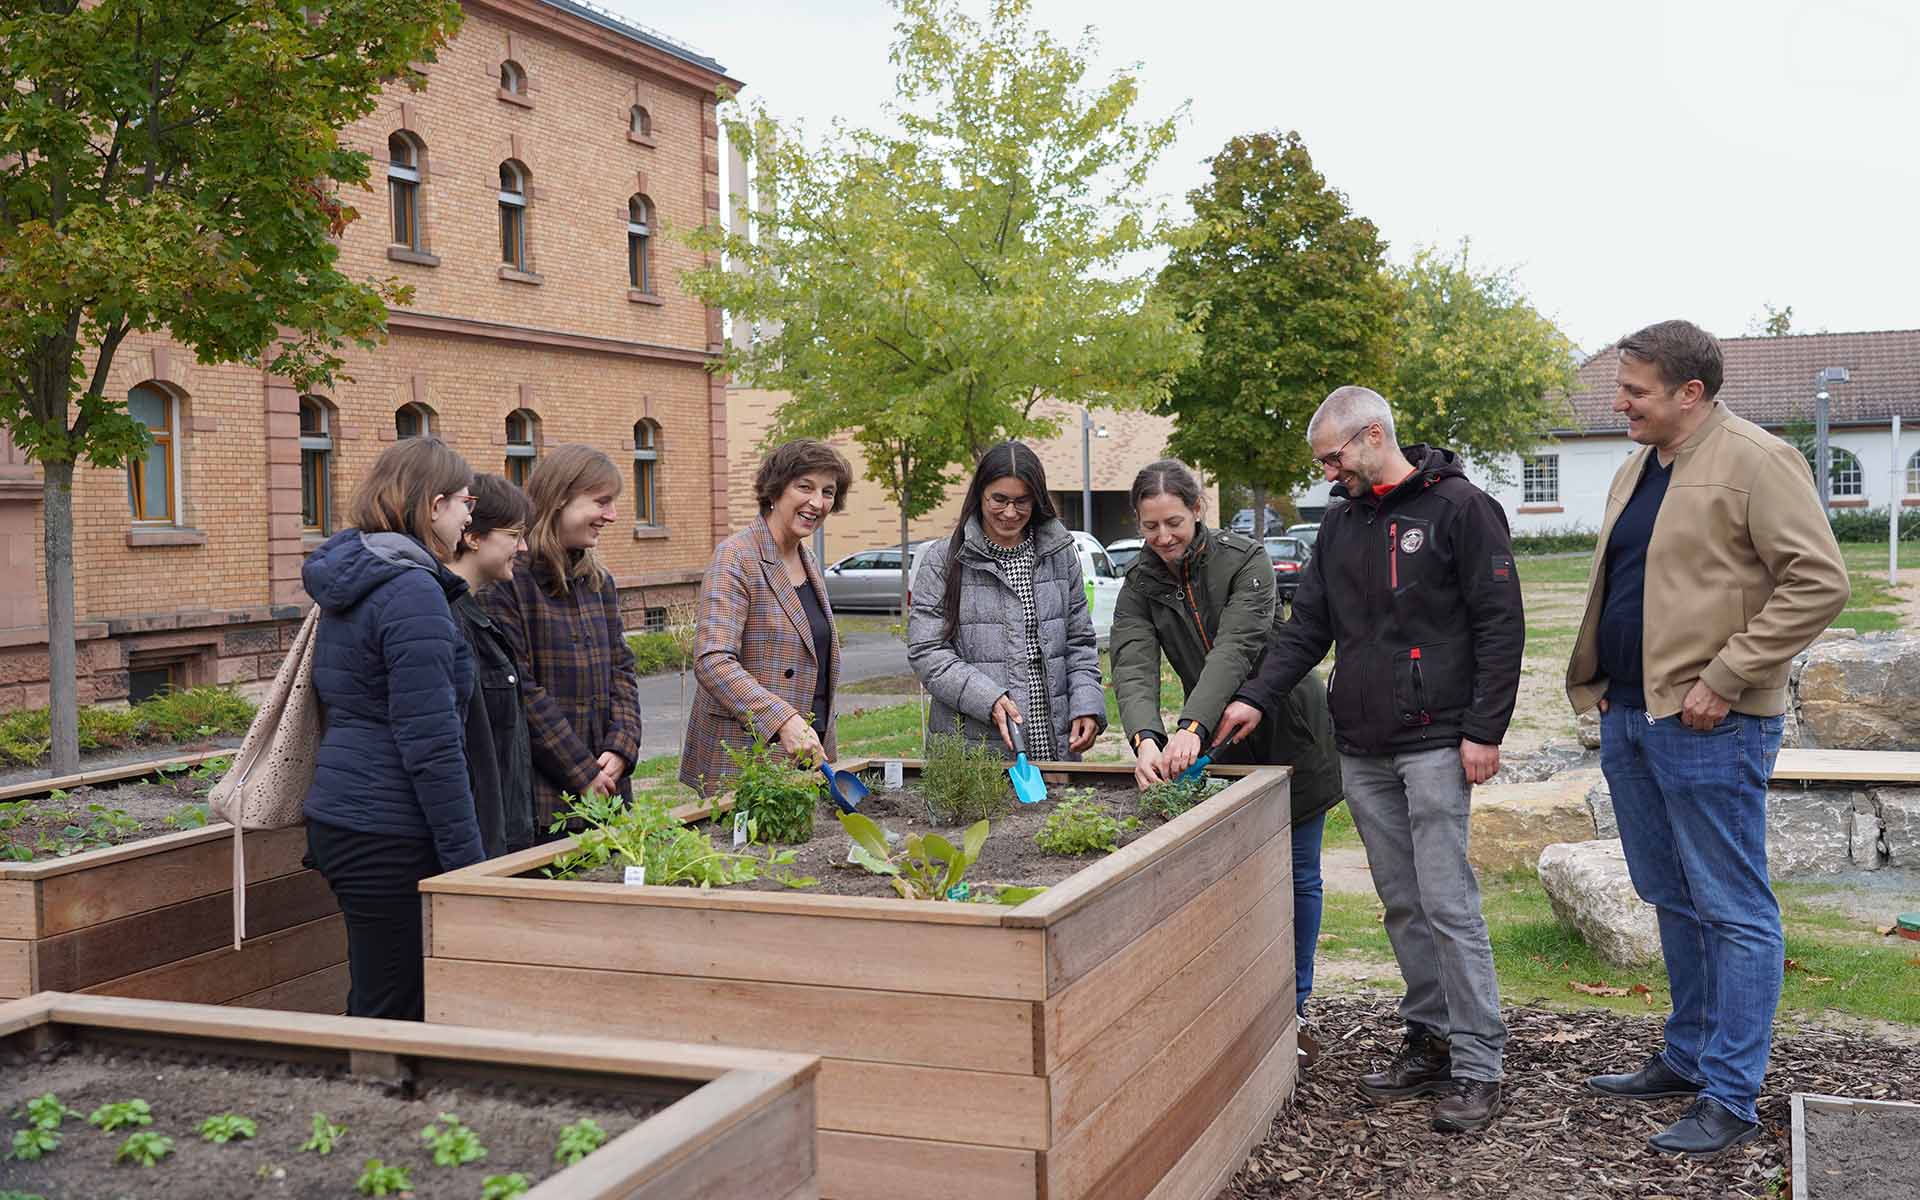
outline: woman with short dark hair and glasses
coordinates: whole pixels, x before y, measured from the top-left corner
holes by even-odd
[[[1076,545],[1052,505],[1041,464],[1031,447],[1009,440],[983,455],[967,490],[958,523],[950,538],[927,548],[915,577],[908,627],[909,663],[934,700],[927,734],[958,732],[972,740],[996,742],[1012,754],[1017,726],[1030,759],[1077,761],[1107,725],[1096,640]]]

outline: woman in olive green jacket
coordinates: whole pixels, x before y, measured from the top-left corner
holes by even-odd
[[[1129,570],[1117,602],[1111,635],[1113,684],[1141,788],[1176,776],[1203,753],[1225,707],[1258,666],[1277,616],[1273,567],[1264,547],[1252,538],[1204,526],[1204,500],[1197,479],[1183,463],[1167,458],[1144,467],[1133,483],[1131,501],[1146,548]],[[1304,1016],[1323,904],[1319,861],[1325,814],[1342,800],[1340,772],[1324,685],[1311,673],[1291,692],[1282,718],[1260,728],[1242,744],[1222,748],[1215,761],[1291,765],[1297,1007]],[[1182,681],[1186,698],[1171,738],[1164,729],[1159,703],[1162,654]]]

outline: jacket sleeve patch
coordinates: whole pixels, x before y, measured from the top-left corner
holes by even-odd
[[[1491,577],[1493,581],[1502,583],[1512,581],[1514,577],[1514,561],[1512,557],[1504,555],[1494,555],[1491,559]]]

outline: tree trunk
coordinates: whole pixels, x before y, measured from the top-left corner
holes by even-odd
[[[909,616],[910,573],[909,550],[909,520],[907,514],[907,482],[911,477],[909,473],[910,460],[907,450],[903,447],[900,456],[900,477],[902,481],[899,526],[901,558],[900,595],[901,604],[900,611],[904,642],[904,629]]]
[[[44,545],[47,604],[52,775],[58,776],[79,772],[77,670],[73,552],[72,495],[73,466],[72,462],[43,462]]]
[[[1253,524],[1253,536],[1257,541],[1266,537],[1267,489],[1263,482],[1252,484]]]

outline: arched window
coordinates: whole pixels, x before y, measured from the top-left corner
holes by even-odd
[[[660,447],[660,426],[650,419],[641,419],[633,427],[636,522],[642,525],[661,525],[657,496]]]
[[[1858,458],[1849,451],[1836,447],[1830,447],[1830,496],[1834,498],[1858,498],[1864,496],[1864,475]]]
[[[1910,496],[1920,496],[1920,451],[1916,451],[1907,461],[1905,472],[1905,495]]]
[[[651,139],[653,135],[652,123],[650,114],[644,106],[636,104],[630,108],[630,133],[638,138]]]
[[[433,413],[426,405],[416,402],[403,405],[395,413],[395,427],[397,436],[402,439],[418,436],[431,436],[433,432]]]
[[[301,455],[302,525],[305,532],[323,534],[331,532],[333,527],[331,480],[331,404],[321,396],[305,395],[299,401],[299,442]]]
[[[651,204],[645,196],[637,194],[630,198],[627,228],[629,259],[629,284],[631,288],[642,291],[650,291],[649,253]]]
[[[528,198],[528,174],[525,167],[512,159],[500,163],[499,174],[500,183],[499,198],[500,228],[502,260],[505,265],[521,271],[527,270],[526,236],[526,214]]]
[[[505,422],[506,442],[504,474],[508,480],[521,487],[525,487],[537,457],[538,417],[528,409],[517,409],[507,415]]]
[[[128,414],[145,428],[150,441],[144,450],[128,460],[129,497],[132,520],[139,523],[174,524],[176,519],[176,472],[177,462],[175,437],[178,426],[178,402],[171,393],[153,384],[142,384],[131,389],[128,396]]]
[[[527,80],[524,68],[514,60],[508,59],[500,63],[500,90],[511,95],[525,96]]]
[[[392,221],[392,243],[415,251],[422,249],[419,195],[420,190],[422,157],[420,145],[406,132],[394,132],[389,139],[389,164],[387,170]]]

